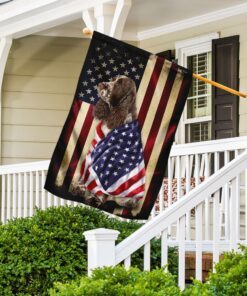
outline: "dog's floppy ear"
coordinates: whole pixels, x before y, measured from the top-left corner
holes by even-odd
[[[131,113],[132,115],[133,120],[137,118],[136,101],[136,88],[134,87],[131,92],[126,99],[124,103],[124,104],[127,108],[128,109],[128,113]]]
[[[110,110],[108,104],[106,103],[101,99],[99,99],[94,108],[93,112],[93,116],[98,119],[101,120],[106,120],[106,119],[108,116],[110,112]]]
[[[131,106],[135,105],[136,99],[136,87],[133,87],[130,94],[129,95],[127,99],[129,107],[130,106]]]

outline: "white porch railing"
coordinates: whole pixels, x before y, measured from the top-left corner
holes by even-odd
[[[218,170],[214,160],[216,156],[222,160],[218,163],[224,164],[228,163],[230,159],[247,150],[247,137],[234,138],[196,143],[177,145],[173,145],[168,163],[167,175],[155,207],[152,212],[152,218],[172,204],[175,199],[179,199],[186,193],[217,170]],[[48,160],[39,162],[0,166],[1,186],[0,215],[0,220],[4,223],[9,219],[16,217],[21,217],[32,216],[35,211],[35,207],[44,209],[52,205],[74,205],[78,203],[57,198],[43,189],[49,162]],[[220,220],[221,226],[226,228],[227,234],[229,225],[224,226],[224,219],[229,216],[229,208],[227,196],[227,184],[221,196],[220,203],[221,218]],[[194,226],[194,212],[186,214],[186,235],[188,239],[195,235]],[[205,204],[206,209],[205,224],[207,237],[210,237],[210,217],[212,210],[212,205],[208,199]],[[244,208],[244,193],[246,186],[245,177],[240,178],[240,186],[239,188],[241,197],[240,202],[241,207]],[[176,235],[176,222],[169,230],[170,235]]]
[[[168,162],[167,173],[157,201],[152,211],[152,218],[170,206],[177,200],[181,198],[192,189],[197,186],[206,179],[243,152],[247,150],[247,137],[232,138],[194,143],[177,145],[173,145]],[[227,237],[229,230],[229,224],[225,221],[229,221],[229,185],[226,184],[220,194],[219,222],[220,226],[220,234],[222,238]],[[203,219],[203,225],[205,228],[205,238],[208,239],[213,236],[212,229],[212,222],[213,206],[212,201],[208,197],[205,201],[205,211]],[[247,189],[247,180],[243,174],[238,179],[239,185],[241,220],[244,219],[245,206],[246,204],[245,197],[245,193]],[[195,212],[191,211],[186,214],[186,237],[188,240],[195,237]],[[169,235],[176,239],[178,221],[168,228]],[[241,236],[243,236],[244,227],[241,221]]]
[[[193,190],[187,193],[185,197],[180,199],[150,221],[115,247],[115,243],[118,233],[117,231],[104,229],[98,229],[85,232],[84,234],[88,242],[88,265],[89,275],[94,267],[98,267],[115,265],[123,261],[127,269],[131,264],[131,255],[140,248],[144,246],[144,270],[150,270],[150,241],[157,236],[161,236],[161,266],[167,265],[168,255],[168,246],[172,243],[178,245],[179,249],[179,272],[178,276],[179,286],[183,289],[185,286],[185,259],[186,247],[188,245],[194,249],[196,254],[196,278],[202,281],[202,253],[205,249],[213,253],[213,262],[218,262],[220,253],[226,250],[237,249],[238,243],[247,243],[247,220],[245,217],[245,231],[244,238],[240,240],[240,177],[242,173],[247,178],[247,151],[219,170],[219,154],[215,153],[215,173],[199,185]],[[220,211],[220,199],[224,191],[230,208],[227,218],[228,231],[227,236],[223,240],[220,235],[219,213]],[[212,203],[213,207],[212,228],[212,238],[207,237],[207,229],[203,225],[203,219],[206,213],[206,203],[209,199]],[[186,215],[193,209],[195,209],[195,239],[186,239]],[[168,235],[170,226],[178,221],[178,232],[177,241],[172,241]]]
[[[51,194],[44,189],[44,185],[47,171],[49,165],[49,161],[41,161],[39,162],[0,166],[1,186],[1,204],[0,208],[1,222],[5,223],[7,220],[18,217],[27,217],[33,215],[36,207],[41,209],[45,209],[53,205],[55,206],[64,205],[74,205],[78,203],[67,200],[61,199]]]

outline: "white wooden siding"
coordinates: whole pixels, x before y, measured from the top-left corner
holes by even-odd
[[[3,86],[2,113],[2,164],[17,163],[50,159],[51,156],[72,102],[81,68],[88,48],[89,41],[84,39],[40,36],[31,36],[15,40],[11,49],[6,67]]]

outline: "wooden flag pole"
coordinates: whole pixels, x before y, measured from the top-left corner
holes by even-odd
[[[208,79],[197,74],[194,74],[193,72],[193,77],[196,79],[203,81],[206,83],[210,84],[216,87],[224,90],[235,95],[245,98],[247,98],[247,94],[245,94],[241,92],[235,90],[226,86],[216,82]]]
[[[194,74],[193,72],[193,77],[196,79],[203,81],[206,83],[210,84],[216,87],[221,89],[238,96],[245,98],[247,98],[247,94],[237,91],[229,87],[223,85],[214,81],[208,79],[197,74]],[[88,28],[84,28],[83,30],[83,34],[88,36],[92,36],[93,32]]]

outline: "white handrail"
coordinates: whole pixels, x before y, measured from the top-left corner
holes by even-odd
[[[242,136],[244,137],[225,138],[227,139],[214,140],[199,142],[173,145],[170,153],[170,157],[178,156],[195,154],[200,153],[200,154],[205,153],[221,152],[226,151],[231,151],[239,149],[247,149],[247,136]]]
[[[40,170],[47,170],[50,162],[49,160],[45,160],[45,161],[32,162],[15,164],[5,165],[0,166],[0,175],[12,174],[17,173],[21,173]]]
[[[247,151],[242,154],[233,160],[206,180],[175,203],[166,210],[148,222],[142,227],[120,243],[116,247],[116,264],[121,262],[156,236],[158,235],[165,229],[178,220],[178,218],[182,217],[189,211],[202,202],[239,174],[247,168]]]

